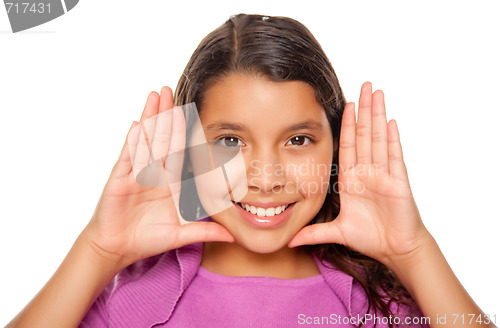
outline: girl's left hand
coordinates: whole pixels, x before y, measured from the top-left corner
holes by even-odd
[[[372,93],[371,83],[367,82],[362,87],[359,102],[358,120],[356,120],[354,103],[348,103],[343,114],[339,147],[339,164],[338,189],[340,196],[340,213],[333,221],[306,226],[297,233],[288,244],[291,247],[307,244],[332,243],[342,244],[388,265],[412,255],[420,249],[430,236],[421,219],[411,191],[402,152],[397,125],[394,119],[387,123],[383,92],[379,90]]]

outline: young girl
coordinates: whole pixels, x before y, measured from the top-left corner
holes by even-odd
[[[8,327],[293,327],[297,326],[378,327],[433,327],[494,326],[492,319],[483,314],[458,281],[433,238],[423,224],[411,192],[395,120],[386,120],[383,92],[373,90],[368,82],[361,87],[357,120],[353,103],[346,103],[334,70],[321,47],[305,26],[290,18],[240,14],[233,17],[206,37],[194,52],[173,94],[169,87],[150,93],[139,123],[134,122],[91,219],[52,278]],[[201,179],[206,175],[200,169],[206,159],[193,149],[206,141],[210,154],[238,151],[244,162],[244,172],[228,169],[224,178],[228,183],[226,192],[220,192],[221,183],[215,178]],[[164,187],[146,186],[138,182],[137,168],[143,168],[160,157],[154,155],[181,151],[186,148],[184,170],[162,158],[162,170],[175,171],[173,175],[163,174]],[[170,177],[194,177],[198,194],[191,203],[184,204]],[[196,103],[200,124],[189,114],[185,121],[180,105]],[[213,208],[214,201],[224,205]]]

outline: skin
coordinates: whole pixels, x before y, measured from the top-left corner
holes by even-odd
[[[142,128],[151,138],[150,143],[155,158],[167,148],[173,152],[184,146],[185,126],[182,112],[173,108],[172,89],[163,86],[160,97],[154,90],[149,95],[139,122],[134,121],[127,134],[127,139],[113,168],[90,221],[80,234],[58,269],[45,285],[15,318],[6,327],[77,327],[94,302],[115,275],[129,265],[139,260],[192,243],[210,241],[235,241],[230,233],[222,226],[214,222],[192,222],[188,224],[178,216],[175,204],[178,200],[176,191],[169,188],[144,187],[136,182],[134,167],[141,167],[149,161],[149,144],[140,138]],[[151,124],[149,120],[166,111],[172,111],[172,120],[163,119]]]
[[[43,288],[6,327],[76,327],[102,291],[116,274],[138,260],[192,243],[204,242],[203,266],[218,273],[278,276],[284,278],[299,278],[316,274],[314,263],[295,246],[322,243],[341,243],[381,261],[396,274],[415,299],[424,315],[431,318],[431,327],[443,327],[436,322],[436,315],[449,317],[445,327],[496,327],[490,322],[475,322],[471,325],[451,322],[455,314],[463,314],[466,319],[483,314],[453,273],[434,239],[423,225],[410,189],[396,122],[392,119],[388,124],[385,115],[384,96],[381,91],[372,92],[370,82],[362,86],[357,122],[354,103],[347,104],[343,117],[339,152],[340,166],[339,180],[344,187],[340,193],[341,211],[335,221],[303,227],[308,220],[298,214],[292,216],[285,226],[264,233],[238,223],[229,211],[214,215],[214,222],[186,222],[177,214],[178,190],[141,186],[136,181],[134,168],[148,162],[150,147],[155,158],[160,158],[163,152],[174,152],[184,147],[185,125],[181,111],[173,109],[172,92],[168,87],[162,88],[161,95],[151,91],[139,122],[133,122],[119,157],[111,173],[91,219],[76,241],[60,266]],[[299,83],[277,84],[237,77],[226,96],[237,106],[250,102],[265,107],[268,100],[282,106],[294,92],[304,96],[296,101],[307,101],[303,105],[321,120],[311,96],[311,90]],[[270,135],[259,139],[253,130],[244,136],[250,145],[245,154],[245,161],[257,156],[264,161],[301,161],[300,151],[284,150],[285,136],[279,128],[270,129],[269,124],[259,121]],[[309,217],[318,210],[324,196],[320,193],[307,198],[303,190],[291,188],[291,199],[301,202],[300,213]],[[249,183],[250,196],[284,196],[278,187],[270,189],[254,182]],[[171,110],[170,119],[158,119],[153,126],[145,121]],[[150,144],[140,139],[137,127],[149,132]],[[290,175],[265,177],[282,183],[290,180]],[[226,262],[238,261],[238,256],[245,256],[245,264],[226,266]],[[166,167],[162,161],[164,170],[179,174],[180,166]],[[287,116],[281,116],[273,123],[282,127]],[[293,269],[307,268],[295,275]],[[330,138],[324,136],[325,149]],[[365,187],[350,189],[354,184]],[[210,117],[203,117],[206,125]],[[315,158],[324,158],[317,152]]]
[[[211,215],[212,220],[224,226],[235,238],[235,243],[205,242],[201,266],[220,274],[243,276],[269,276],[281,278],[300,278],[320,273],[312,257],[308,256],[299,248],[289,248],[287,244],[295,234],[311,220],[323,205],[327,192],[330,170],[320,168],[330,168],[334,150],[331,130],[324,110],[315,98],[315,90],[303,81],[272,82],[248,75],[232,74],[208,89],[199,115],[208,142],[228,135],[236,138],[233,143],[241,147],[247,171],[248,192],[240,202],[274,202],[295,203],[290,218],[281,225],[273,228],[258,228],[244,220],[234,205],[224,211]],[[318,127],[293,130],[288,129],[298,123],[307,121],[317,122]],[[225,128],[207,128],[219,122],[241,126],[241,129]],[[306,136],[293,143],[291,139],[298,136]]]
[[[441,327],[436,318],[447,316],[446,327],[482,326],[495,327],[470,297],[453,272],[434,239],[423,224],[411,191],[396,122],[392,120],[387,123],[383,92],[379,90],[372,92],[371,83],[366,83],[362,86],[357,121],[354,103],[347,103],[343,117],[340,140],[339,159],[340,169],[339,182],[346,187],[340,194],[341,208],[339,216],[333,221],[305,227],[298,232],[288,245],[292,247],[305,244],[338,243],[346,245],[383,263],[397,275],[419,306],[425,316],[430,318],[430,327]],[[347,187],[354,184],[363,184],[362,192],[354,192]],[[467,318],[463,324],[462,319],[456,320],[458,314]],[[471,317],[475,320],[468,324]],[[483,322],[476,321],[479,317]]]

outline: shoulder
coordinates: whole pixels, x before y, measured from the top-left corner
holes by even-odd
[[[312,254],[324,279],[327,284],[332,290],[335,295],[341,300],[347,310],[349,315],[353,316],[358,313],[361,313],[363,308],[368,306],[366,295],[362,287],[353,277],[342,271],[329,262],[321,259],[314,254]]]
[[[351,276],[337,268],[332,264],[324,260],[320,260],[316,255],[313,255],[324,278],[326,283],[343,303],[351,318],[363,319],[368,319],[366,323],[373,323],[377,320],[383,324],[387,319],[377,310],[369,309],[370,303],[366,292],[360,282]],[[395,324],[394,327],[430,327],[426,324],[424,324],[425,318],[417,306],[411,306],[403,303],[391,302],[389,298],[384,298],[383,301],[388,304],[390,310],[393,315],[398,317],[397,321],[402,324]]]
[[[165,322],[170,316],[179,298],[196,273],[201,260],[202,242],[188,245],[175,249],[135,262],[118,273],[99,296],[83,320],[88,321],[92,319],[107,320],[106,324],[116,327],[138,326],[152,326],[156,324]]]

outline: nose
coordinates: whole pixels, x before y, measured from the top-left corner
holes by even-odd
[[[279,153],[271,148],[266,149],[256,150],[251,154],[248,157],[249,162],[247,166],[247,178],[249,191],[268,193],[280,191],[285,185],[286,181],[285,168],[280,158]]]

